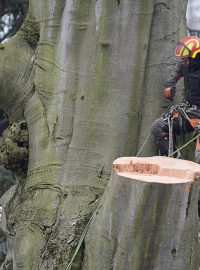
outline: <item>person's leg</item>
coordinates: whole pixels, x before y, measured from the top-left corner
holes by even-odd
[[[161,117],[156,120],[155,121],[152,126],[152,133],[155,141],[158,147],[161,156],[168,156],[169,144],[169,131],[168,118],[165,118]],[[178,118],[174,118],[172,124],[173,122],[172,131],[173,147],[173,151],[175,151],[177,149],[176,144],[176,135],[179,135],[180,133],[179,120]],[[177,154],[174,156],[176,157],[179,155]]]
[[[152,125],[152,127],[151,128],[154,139],[158,147],[160,154],[160,155],[164,156],[168,156],[169,140],[169,132],[168,123],[163,117],[159,117],[161,118],[156,119]]]

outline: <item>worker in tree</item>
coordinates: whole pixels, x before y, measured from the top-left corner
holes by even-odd
[[[181,157],[180,151],[177,151],[176,136],[188,132],[195,132],[196,136],[200,131],[200,39],[196,36],[188,36],[178,43],[175,50],[175,56],[178,63],[165,85],[164,94],[167,99],[173,100],[176,90],[176,83],[182,76],[184,79],[184,86],[185,90],[183,103],[171,107],[170,111],[154,122],[152,126],[152,133],[160,151],[160,155],[165,156],[172,156],[177,158]],[[196,141],[195,158],[196,162],[200,163],[200,144],[199,137],[197,137]]]

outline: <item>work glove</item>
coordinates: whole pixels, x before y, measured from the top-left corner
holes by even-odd
[[[175,96],[175,88],[171,87],[166,87],[164,90],[164,96],[168,99],[172,101],[173,101],[173,97]]]

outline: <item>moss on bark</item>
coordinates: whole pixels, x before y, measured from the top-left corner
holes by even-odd
[[[21,176],[25,176],[27,171],[28,159],[28,134],[27,125],[25,121],[20,121],[22,122],[15,122],[13,123],[4,131],[2,136],[0,140],[0,164],[4,166],[7,169],[12,171],[17,174],[15,175]]]
[[[151,28],[154,1],[118,1],[92,0],[46,1],[31,0],[27,20],[17,35],[5,44],[4,49],[0,51],[0,59],[2,63],[0,70],[0,100],[12,120],[18,121],[25,118],[29,129],[29,160],[27,178],[22,181],[10,192],[10,199],[5,200],[5,209],[10,240],[14,248],[10,255],[14,254],[14,267],[21,269],[58,269],[66,264],[71,257],[84,227],[90,215],[98,205],[98,200],[109,180],[113,160],[119,156],[135,154],[139,140],[143,135],[140,129],[140,119],[144,119],[143,126],[147,118],[153,120],[155,114],[147,110],[139,111],[152,98],[151,94],[160,91],[161,83],[155,79],[158,70],[150,72],[151,81],[144,71],[150,35],[153,40],[158,34],[155,27]],[[171,17],[168,12],[162,21],[156,20],[158,30],[162,30]],[[144,79],[152,87],[151,91],[143,91]],[[36,234],[38,247],[25,239],[33,239]],[[157,55],[164,56],[163,48],[157,46]],[[148,66],[154,65],[154,59],[149,58]],[[111,247],[116,250],[116,244],[114,240]],[[178,20],[173,22],[176,26],[180,25]],[[176,42],[170,40],[170,47]],[[158,112],[163,104],[158,104]],[[175,11],[178,18],[182,15]],[[170,23],[169,32],[173,29]],[[15,155],[20,151],[16,148]],[[172,3],[182,3],[181,0]]]

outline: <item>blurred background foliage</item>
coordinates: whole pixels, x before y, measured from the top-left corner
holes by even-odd
[[[15,34],[20,27],[25,17],[27,11],[28,5],[28,0],[0,0],[0,42],[4,40],[6,38],[8,38]]]

